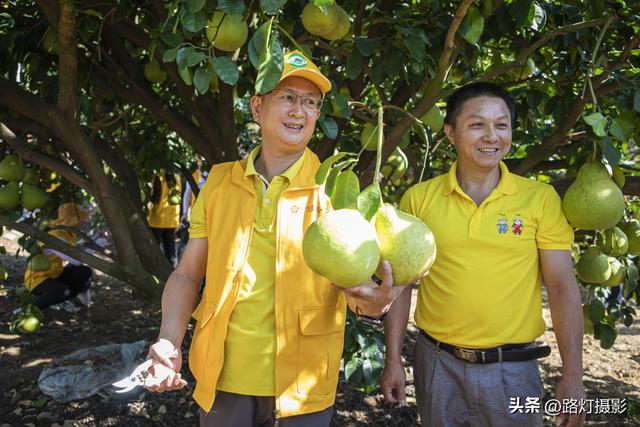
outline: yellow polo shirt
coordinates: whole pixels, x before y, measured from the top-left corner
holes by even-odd
[[[260,152],[262,146],[257,146],[249,155],[245,176],[253,176],[257,201],[252,235],[248,251],[247,260],[242,272],[242,278],[237,300],[229,321],[225,343],[224,361],[217,388],[222,391],[246,395],[261,396],[275,396],[275,290],[276,224],[278,200],[291,181],[302,169],[304,154],[281,175],[274,177],[270,183],[255,170],[254,163]],[[190,237],[206,237],[204,203],[198,198],[192,210],[190,221]]]
[[[545,324],[542,317],[541,278],[538,250],[570,250],[574,234],[563,213],[560,197],[551,186],[511,174],[504,163],[500,163],[501,178],[496,188],[479,206],[461,189],[456,176],[457,161],[448,173],[412,187],[404,195],[399,208],[423,220],[434,233],[437,250],[437,257],[428,275],[421,280],[415,317],[416,324],[439,341],[463,347],[482,348],[533,341],[545,331]]]

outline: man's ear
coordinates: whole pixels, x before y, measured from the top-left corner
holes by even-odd
[[[251,97],[250,105],[253,118],[256,122],[259,122],[259,115],[261,107],[262,100],[262,96],[255,95]]]
[[[452,145],[455,145],[454,137],[453,126],[449,124],[444,124],[444,132],[447,138]]]

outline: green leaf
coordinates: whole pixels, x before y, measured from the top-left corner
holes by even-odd
[[[383,65],[383,57],[378,57],[373,64],[370,69],[370,73],[371,79],[375,85],[379,85],[383,83],[385,79],[385,75]],[[413,63],[418,63],[417,61]]]
[[[636,90],[635,95],[634,93],[633,106],[634,110],[640,113],[640,90]]]
[[[258,70],[262,61],[262,54],[266,51],[267,47],[268,36],[271,30],[272,23],[271,19],[260,26],[254,34],[248,44],[248,53],[250,61],[253,67]]]
[[[382,41],[382,37],[373,38],[369,38],[366,36],[359,36],[355,37],[355,45],[361,53],[365,56],[371,56],[377,50],[380,45]]]
[[[207,58],[207,56],[205,53],[198,51],[191,47],[187,46],[179,49],[176,56],[176,60],[178,67],[184,68],[185,67],[190,67],[199,63],[203,60]]]
[[[312,3],[316,6],[330,6],[336,2],[333,0],[312,0]]]
[[[612,167],[614,167],[618,165],[622,156],[619,150],[613,145],[609,136],[604,136],[602,143],[602,151],[604,156]]]
[[[199,12],[184,12],[181,17],[181,21],[184,27],[189,31],[193,33],[199,32],[205,28],[207,24],[207,17],[206,12],[203,11]]]
[[[608,324],[599,323],[601,324],[594,325],[594,328],[597,328],[600,341],[600,344],[603,349],[610,349],[613,345],[617,337],[617,333],[615,328]]]
[[[368,359],[365,359],[362,366],[364,378],[367,386],[373,386],[377,385],[377,379],[374,373],[374,368],[372,364],[372,361]]]
[[[337,177],[334,190],[331,198],[333,209],[357,208],[357,203],[359,192],[359,181],[357,175],[351,170],[347,170],[340,173]]]
[[[351,80],[355,79],[361,72],[364,65],[364,59],[362,55],[358,49],[353,49],[347,59],[346,68],[347,78]]]
[[[245,7],[244,0],[219,0],[217,9],[227,13],[231,15],[241,15],[245,11]]]
[[[166,33],[162,33],[160,36],[163,41],[169,46],[174,47],[174,48],[180,46],[180,45],[183,41],[183,37],[181,33],[179,32],[168,32]]]
[[[319,167],[317,171],[315,176],[315,180],[317,185],[322,185],[326,180],[330,170],[334,163],[350,153],[340,152],[324,160]]]
[[[186,67],[179,67],[178,70],[180,76],[186,85],[191,86],[192,84],[192,78],[190,68]]]
[[[379,208],[381,204],[381,193],[379,185],[376,181],[367,187],[362,191],[358,197],[357,202],[358,210],[367,221],[371,220]]]
[[[594,132],[598,136],[605,136],[606,132],[605,130],[607,123],[607,117],[603,116],[601,113],[597,112],[598,113],[593,113],[588,115],[584,117],[585,122],[591,126]]]
[[[184,3],[186,9],[190,12],[197,12],[201,10],[204,6],[206,2],[206,0],[185,0]]]
[[[8,30],[9,30],[15,26],[15,21],[13,17],[9,14],[5,12],[1,12],[3,13],[0,13],[0,35],[4,35],[8,34]]]
[[[605,309],[604,304],[600,301],[595,299],[588,305],[588,314],[590,319],[594,325],[599,324],[604,317],[605,313]]]
[[[419,62],[423,62],[426,58],[426,45],[420,39],[410,36],[403,36],[402,40],[404,44],[407,48],[412,58]]]
[[[269,42],[270,46],[265,49],[264,53],[261,57],[261,62],[259,67],[255,86],[257,93],[263,94],[272,91],[277,85],[281,77],[284,64],[282,49],[279,40],[279,32],[272,32]]]
[[[626,120],[619,118],[613,119],[613,120],[609,129],[609,134],[613,136],[619,140],[623,142],[627,142],[632,136],[634,129],[634,125]]]
[[[332,195],[334,190],[335,184],[337,177],[342,170],[343,169],[351,164],[356,162],[356,159],[349,159],[336,164],[331,170],[327,178],[325,188],[325,192],[330,198]]]
[[[169,49],[163,52],[162,61],[165,62],[173,62],[176,58],[178,50],[181,48],[177,47],[175,48]]]
[[[358,369],[360,360],[356,358],[352,358],[352,359],[348,361],[345,365],[344,374],[345,372],[345,378],[348,382],[352,376],[354,372]]]
[[[546,11],[541,7],[538,3],[534,2],[534,12],[533,16],[531,20],[531,28],[537,31],[541,31],[545,27],[547,19]]]
[[[319,125],[324,134],[329,138],[333,140],[337,137],[338,133],[338,127],[336,121],[332,117],[326,116],[323,120],[318,122]]]
[[[236,65],[229,57],[225,56],[217,57],[212,59],[212,63],[215,71],[219,78],[224,82],[230,85],[234,85],[238,82],[239,76],[239,71]]]
[[[260,0],[260,7],[266,14],[270,15],[275,14],[286,4],[287,0]]]
[[[482,34],[484,27],[484,20],[478,8],[474,6],[470,6],[458,30],[458,34],[471,44],[476,44]]]
[[[194,85],[199,93],[203,94],[207,92],[213,75],[213,71],[210,67],[206,66],[200,66],[196,71],[194,75],[194,80],[193,78]]]
[[[331,94],[332,99],[330,101],[333,109],[332,114],[333,116],[343,118],[351,118],[351,109],[349,108],[348,99],[335,90]]]

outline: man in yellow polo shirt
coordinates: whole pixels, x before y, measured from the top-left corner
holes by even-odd
[[[256,148],[242,161],[219,164],[212,168],[192,210],[189,242],[178,266],[167,281],[162,300],[162,321],[158,341],[150,348],[150,356],[163,363],[152,370],[153,378],[146,386],[153,391],[173,390],[185,386],[180,374],[181,361],[180,348],[191,315],[197,320],[189,354],[189,366],[197,381],[193,397],[201,407],[200,424],[204,426],[328,426],[332,415],[342,351],[347,299],[355,301],[367,316],[379,317],[403,289],[392,287],[391,271],[387,263],[383,282],[380,288],[371,281],[344,292],[309,269],[303,260],[301,245],[304,232],[309,225],[330,208],[329,199],[314,181],[320,160],[306,147],[313,134],[324,95],[331,87],[330,82],[308,58],[296,50],[285,56],[283,74],[276,89],[269,93],[252,97],[251,107],[254,118],[261,127],[262,145]],[[199,285],[206,272],[206,283],[201,300],[195,309]]]
[[[574,235],[563,214],[560,199],[551,186],[511,174],[501,159],[509,152],[515,120],[515,101],[509,92],[491,83],[475,83],[460,88],[448,99],[444,133],[455,147],[458,157],[448,173],[412,187],[404,194],[400,209],[422,219],[434,232],[437,248],[436,260],[428,275],[421,280],[415,316],[420,332],[417,338],[414,376],[417,402],[423,425],[436,426],[482,425],[499,426],[541,426],[543,417],[543,390],[536,359],[548,355],[549,347],[536,347],[532,342],[546,331],[542,315],[541,285],[546,286],[553,324],[563,365],[562,376],[556,387],[556,399],[583,399],[582,372],[582,318],[580,297],[574,276],[570,249]],[[387,401],[404,403],[405,376],[400,354],[409,314],[411,294],[407,289],[391,308],[385,327],[387,352],[381,387]],[[560,414],[558,421],[567,425],[581,425],[585,414]]]

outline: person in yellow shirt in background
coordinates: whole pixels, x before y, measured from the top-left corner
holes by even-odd
[[[533,341],[546,331],[542,311],[541,286],[545,284],[555,333],[563,365],[562,375],[556,387],[555,399],[585,399],[582,381],[582,346],[583,326],[580,295],[574,276],[571,252],[573,232],[564,216],[559,196],[551,186],[511,174],[502,160],[510,150],[515,117],[515,100],[509,92],[492,83],[472,83],[457,90],[448,98],[444,132],[459,156],[448,173],[414,186],[407,191],[400,204],[401,210],[421,218],[434,233],[438,255],[428,275],[420,281],[415,321],[420,330],[416,342],[414,377],[417,403],[423,425],[440,425],[542,426],[544,405],[541,400],[544,393],[536,359],[548,355],[550,350],[547,346],[536,347]],[[385,325],[386,345],[385,369],[380,382],[386,401],[404,403],[405,373],[400,357],[410,309],[411,293],[408,289],[398,299],[391,309]],[[558,425],[582,425],[585,415],[564,413],[558,417]]]
[[[150,347],[149,356],[162,364],[153,366],[147,388],[153,391],[173,390],[185,386],[180,374],[182,361],[180,349],[191,315],[197,320],[189,353],[189,366],[196,380],[194,397],[200,407],[200,426],[328,426],[332,415],[343,345],[347,299],[357,305],[366,316],[380,317],[403,289],[392,285],[391,269],[386,262],[383,284],[379,286],[370,281],[346,291],[331,285],[327,279],[312,272],[304,262],[301,245],[304,232],[311,223],[331,207],[323,187],[315,184],[315,175],[320,163],[317,156],[306,147],[314,133],[324,95],[330,90],[331,83],[308,58],[297,50],[285,55],[283,74],[276,89],[266,94],[252,96],[251,107],[254,118],[261,128],[262,142],[245,160],[214,165],[194,205],[191,216],[190,239],[178,266],[166,283],[162,301],[162,320],[158,341]],[[206,273],[207,279],[202,298],[195,310],[200,282]]]
[[[180,222],[180,205],[181,183],[179,177],[172,173],[165,173],[160,175],[155,176],[152,183],[152,191],[150,199],[150,207],[148,217],[148,222],[155,238],[160,245],[165,255],[174,268],[177,263],[175,240],[175,234]]]
[[[44,249],[43,252],[48,258],[52,265],[47,271],[34,271],[29,267],[25,270],[24,282],[25,286],[32,296],[32,303],[39,308],[43,309],[77,297],[83,305],[89,305],[91,299],[90,290],[92,271],[88,266],[82,265],[76,260],[52,249]],[[77,227],[89,218],[89,214],[74,203],[66,203],[59,206],[56,219],[49,222],[51,227],[61,226],[68,227]],[[73,232],[67,229],[54,229],[48,233],[70,244],[76,246],[77,238]]]

